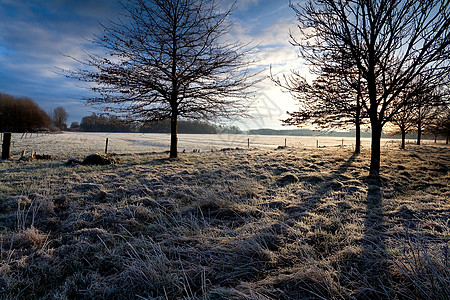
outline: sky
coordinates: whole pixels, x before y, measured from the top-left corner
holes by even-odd
[[[106,23],[108,19],[115,20],[120,13],[120,8],[114,0],[0,0],[0,91],[17,97],[29,97],[47,112],[61,105],[69,112],[68,126],[73,122],[80,122],[83,117],[98,111],[79,100],[90,93],[80,83],[60,75],[57,68],[75,69],[79,66],[70,56],[82,59],[86,56],[86,51],[94,51],[88,40],[99,31],[99,22]],[[291,69],[300,70],[306,74],[308,70],[298,57],[296,48],[289,44],[289,30],[296,31],[295,13],[289,6],[289,0],[238,0],[236,9],[231,16],[234,22],[232,33],[234,37],[244,42],[250,42],[257,47],[257,56],[259,67],[264,69],[263,74],[269,75],[269,66],[277,74],[288,74]],[[259,128],[281,129],[280,120],[286,118],[286,111],[296,111],[296,103],[288,94],[284,93],[267,79],[254,99],[258,99],[252,106],[253,119],[232,122],[228,125],[235,125],[244,130]]]

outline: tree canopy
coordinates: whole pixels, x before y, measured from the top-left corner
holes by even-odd
[[[86,98],[87,103],[97,106],[111,113],[125,117],[130,121],[153,123],[171,119],[171,157],[177,157],[177,121],[179,117],[187,119],[206,120],[225,118],[244,114],[247,99],[251,93],[251,88],[255,82],[250,70],[251,62],[246,58],[251,50],[246,44],[230,41],[229,34],[232,25],[227,20],[234,7],[224,10],[214,1],[192,0],[132,0],[120,2],[124,10],[123,18],[101,26],[103,33],[93,38],[93,44],[107,51],[102,55],[90,54],[86,61],[76,59],[86,67],[66,72],[66,76],[94,84],[92,88],[98,96]]]

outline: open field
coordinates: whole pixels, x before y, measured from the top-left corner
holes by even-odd
[[[126,133],[75,133],[26,135],[15,133],[13,137],[13,155],[18,157],[25,148],[29,151],[34,150],[39,153],[44,153],[64,158],[71,156],[84,155],[104,151],[106,138],[109,138],[109,151],[120,154],[149,152],[153,151],[161,152],[169,149],[170,139],[170,134]],[[218,150],[225,148],[248,148],[248,140],[250,140],[250,148],[273,149],[285,143],[285,137],[288,146],[303,149],[309,149],[316,148],[318,140],[319,147],[335,147],[343,145],[351,150],[355,142],[353,138],[347,138],[316,136],[283,136],[215,134],[179,134],[179,151],[185,150],[190,152],[194,149],[199,149],[203,151]],[[387,147],[399,141],[391,139],[383,139],[381,144]],[[363,137],[362,142],[363,147],[370,148],[370,139]]]
[[[269,146],[256,149],[191,153],[181,153],[178,160],[168,160],[162,148],[140,148],[127,154],[116,149],[112,138],[110,152],[115,152],[115,164],[104,166],[64,166],[68,158],[103,151],[105,136],[93,139],[77,137],[78,144],[61,143],[61,135],[15,140],[15,156],[25,148],[56,156],[52,161],[0,161],[0,299],[17,299],[303,299],[448,299],[450,294],[449,220],[450,206],[450,147],[443,145],[407,146],[407,150],[398,150],[398,144],[387,143],[382,150],[381,182],[367,178],[370,154],[367,145],[359,156],[352,155],[351,147],[314,149],[315,138],[311,146],[276,150]],[[246,146],[245,135],[243,145],[214,144],[218,148]],[[200,142],[194,141],[191,148],[202,148]]]

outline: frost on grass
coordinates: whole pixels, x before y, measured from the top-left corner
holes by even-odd
[[[67,157],[48,162],[0,162],[0,197],[0,297],[64,299],[74,298],[241,299],[367,299],[376,298],[423,299],[443,299],[449,294],[448,253],[449,234],[448,219],[450,207],[449,169],[450,151],[444,147],[425,146],[402,151],[391,148],[384,151],[381,184],[366,178],[369,158],[368,151],[356,156],[346,149],[302,150],[291,148],[277,150],[254,150],[181,154],[179,160],[169,160],[161,153],[119,155],[120,163],[104,166],[64,166]]]

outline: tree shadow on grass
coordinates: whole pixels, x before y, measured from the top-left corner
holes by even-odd
[[[321,201],[326,194],[332,190],[338,190],[342,188],[341,184],[336,180],[342,179],[343,175],[350,167],[355,160],[358,154],[353,153],[349,158],[349,159],[339,166],[339,168],[332,172],[330,176],[318,186],[314,193],[305,199],[297,205],[287,207],[284,212],[287,213],[290,218],[298,219],[302,217],[306,213],[315,209]],[[313,184],[316,183],[313,178],[311,178],[306,181]]]
[[[379,178],[368,178],[366,182],[368,186],[364,225],[363,231],[364,235],[361,241],[361,251],[359,255],[350,258],[341,262],[341,281],[347,281],[347,284],[354,285],[352,289],[357,290],[357,299],[383,299],[389,295],[389,277],[388,262],[386,254],[386,231],[383,222],[382,194],[380,189],[381,183]]]
[[[388,269],[386,255],[386,248],[385,241],[386,237],[385,228],[383,221],[382,196],[380,188],[381,183],[379,179],[368,179],[368,190],[366,208],[366,218],[364,224],[364,235],[362,247],[362,259],[365,265],[364,270],[368,283],[376,288],[377,292],[373,293],[374,297],[378,293],[386,291],[388,278]]]
[[[349,291],[358,299],[368,299],[385,298],[389,293],[390,289],[388,284],[389,280],[388,265],[385,242],[386,238],[385,227],[383,223],[382,195],[381,190],[381,182],[379,178],[369,178],[364,180],[368,187],[365,204],[363,231],[364,236],[361,240],[361,251],[358,253],[348,254],[339,261],[338,271],[340,284],[343,288]],[[315,210],[330,191],[338,191],[344,188],[340,182],[349,179],[344,175],[350,168],[358,155],[354,154],[342,164],[323,182],[318,186],[314,193],[297,205],[286,207],[285,211],[291,219],[300,220],[305,217],[307,213]]]

